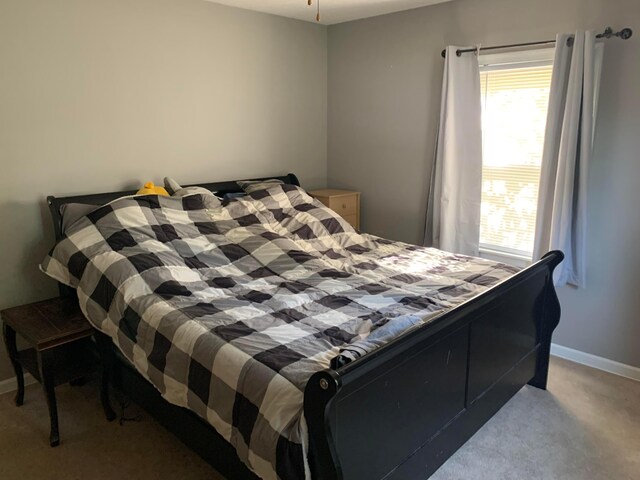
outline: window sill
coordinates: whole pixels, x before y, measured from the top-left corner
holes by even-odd
[[[484,247],[480,247],[479,252],[479,256],[482,258],[503,263],[517,267],[522,268],[529,266],[532,262],[531,257],[491,249]]]

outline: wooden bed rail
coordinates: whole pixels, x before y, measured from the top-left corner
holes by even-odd
[[[552,251],[534,264],[472,299],[442,314],[429,323],[407,333],[369,354],[339,369],[320,372],[311,377],[305,390],[305,417],[309,428],[311,468],[314,478],[325,480],[388,479],[427,478],[511,398],[526,383],[542,388],[546,386],[552,332],[559,322],[560,308],[553,284],[553,270],[564,258],[562,252]]]

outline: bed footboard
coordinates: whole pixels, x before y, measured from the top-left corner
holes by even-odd
[[[552,280],[553,269],[563,260],[563,253],[555,251],[547,254],[543,259],[484,293],[441,315],[427,325],[407,333],[379,349],[335,371],[329,370],[315,374],[310,380],[305,391],[305,414],[310,434],[310,460],[314,478],[325,480],[390,479],[410,479],[427,478],[511,398],[526,383],[542,388],[546,386],[552,332],[559,322],[560,308]]]

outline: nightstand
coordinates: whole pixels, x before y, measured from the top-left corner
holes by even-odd
[[[360,192],[346,190],[330,189],[321,189],[307,192],[312,196],[337,213],[341,216],[356,229],[359,230],[360,226]]]
[[[4,310],[0,312],[3,324],[3,333],[5,345],[15,372],[18,386],[15,402],[18,407],[24,403],[24,385],[23,368],[41,383],[46,397],[50,419],[50,444],[53,448],[60,443],[55,386],[82,378],[97,371],[99,362],[94,343],[91,338],[95,331],[84,317],[74,298],[55,298],[47,300]],[[30,347],[18,351],[16,334],[23,338]],[[114,419],[115,415],[103,400],[103,405],[108,419]]]

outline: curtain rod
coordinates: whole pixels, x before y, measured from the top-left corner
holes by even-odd
[[[524,43],[505,45],[487,47],[460,49],[456,50],[456,55],[460,56],[464,53],[476,52],[477,50],[484,51],[500,49],[507,49],[512,48],[534,46],[551,45],[555,45],[556,41],[554,40],[548,40],[546,41],[541,41]],[[632,35],[633,31],[629,28],[625,28],[618,32],[613,32],[612,27],[607,27],[603,33],[596,35],[596,38],[603,38],[608,39],[613,37],[617,37],[627,41]],[[443,49],[441,54],[444,59],[446,56],[446,49]]]

